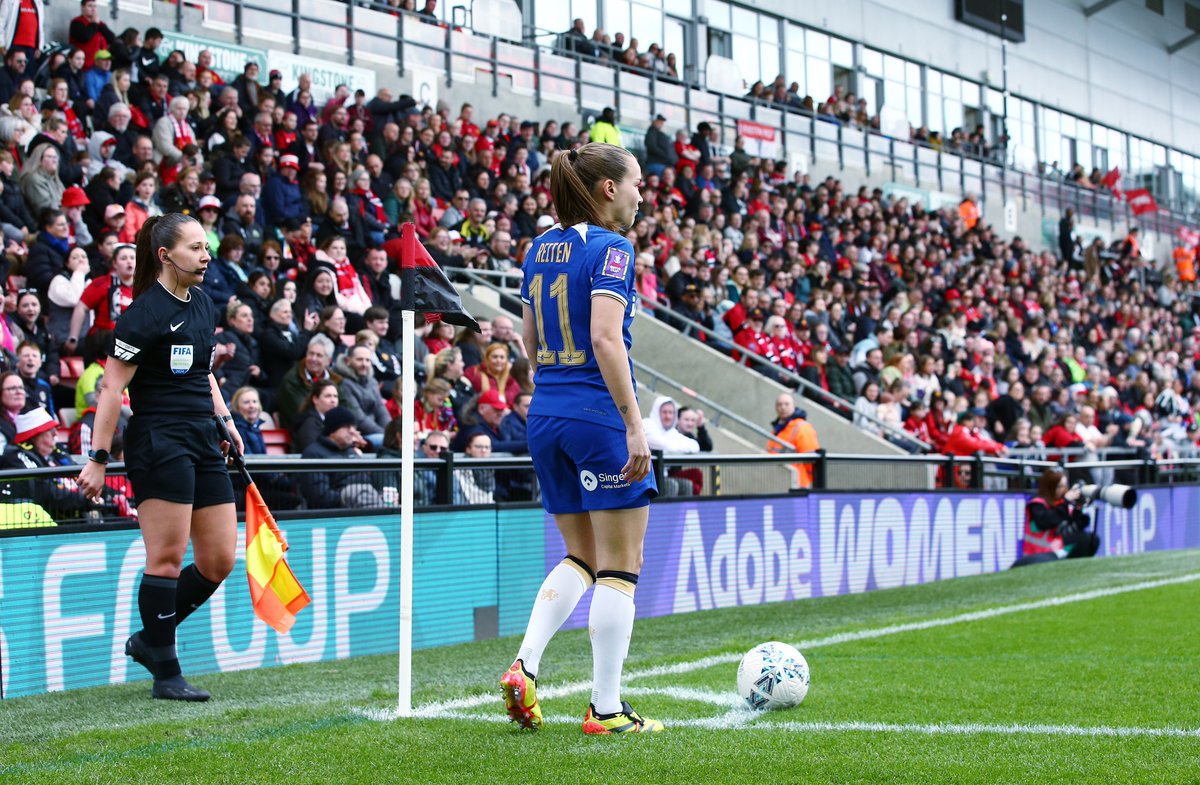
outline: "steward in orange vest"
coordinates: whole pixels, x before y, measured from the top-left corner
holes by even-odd
[[[1077,503],[1080,495],[1079,488],[1068,488],[1065,474],[1058,467],[1045,470],[1039,481],[1038,494],[1027,503],[1022,555],[1013,566],[1070,558],[1093,557],[1098,550],[1100,541],[1096,534],[1086,530],[1091,524],[1089,516]]]
[[[820,446],[816,431],[806,419],[806,412],[796,409],[791,393],[781,393],[777,399],[775,406],[777,418],[771,425],[777,439],[790,445],[792,450],[799,453],[815,452]],[[813,465],[809,463],[797,463],[791,465],[798,488],[811,488],[813,484]],[[775,441],[769,441],[767,447],[769,453],[777,454],[787,450]]]

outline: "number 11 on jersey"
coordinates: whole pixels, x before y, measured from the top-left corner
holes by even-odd
[[[538,365],[551,365],[558,364],[572,366],[586,364],[586,352],[576,349],[570,322],[568,287],[568,276],[565,272],[558,274],[550,285],[549,294],[556,303],[560,334],[562,338],[563,348],[557,351],[550,349],[547,344],[542,298],[543,274],[539,273],[533,276],[528,287],[530,302],[534,311],[539,344],[536,359]]]

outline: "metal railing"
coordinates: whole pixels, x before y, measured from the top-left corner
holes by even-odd
[[[849,420],[857,422],[857,418],[870,422],[882,431],[890,441],[902,447],[907,447],[926,452],[932,450],[931,444],[868,413],[856,412],[853,403],[829,392],[805,378],[781,367],[760,356],[736,346],[730,346],[727,338],[647,297],[638,292],[639,301],[645,306],[643,313],[654,316],[659,323],[672,327],[686,337],[704,336],[707,340],[697,342],[701,345],[726,356],[736,350],[741,356],[737,363],[750,367],[785,386],[804,391],[806,399],[823,406]],[[503,301],[517,308],[513,312],[519,314],[521,302],[512,290],[501,286],[512,276],[505,272],[464,268],[455,268],[452,273],[467,278],[471,285],[481,285],[496,293]],[[669,319],[658,318],[659,311],[669,313]]]
[[[1037,479],[1045,468],[1062,466],[1072,480],[1094,481],[1101,477],[1136,486],[1200,483],[1200,459],[1098,461],[1063,464],[1046,461],[978,456],[910,455],[889,456],[828,453],[823,450],[814,453],[655,455],[653,466],[661,490],[672,487],[663,481],[672,477],[688,478],[688,470],[700,470],[704,479],[696,495],[706,497],[780,496],[808,490],[862,490],[862,483],[847,485],[831,481],[836,469],[838,476],[869,474],[869,488],[879,491],[999,490],[1028,493],[1036,489]],[[396,510],[395,501],[381,492],[379,505],[348,509],[344,506],[280,505],[281,496],[271,496],[282,478],[297,487],[312,473],[355,473],[369,476],[371,485],[381,490],[400,486],[400,459],[297,460],[266,456],[249,456],[248,467],[278,519],[319,514],[341,515]],[[68,512],[41,505],[39,515],[30,515],[35,494],[29,492],[37,482],[68,483],[83,468],[79,465],[41,469],[0,471],[0,536],[18,535],[56,525],[118,527],[136,525],[135,517],[96,507]],[[433,480],[434,493],[425,504],[418,499],[418,509],[479,504],[458,495],[463,471],[495,473],[495,483],[509,482],[527,492],[525,496],[505,501],[518,504],[536,504],[540,496],[529,457],[474,459],[448,453],[441,459],[417,458],[414,472]],[[910,482],[911,475],[893,474],[886,470],[904,466],[927,469],[932,481],[921,487]],[[796,487],[792,473],[764,469],[811,465],[811,487]],[[124,465],[110,464],[108,477],[123,478]]]

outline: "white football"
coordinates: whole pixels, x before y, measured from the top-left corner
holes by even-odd
[[[799,705],[807,695],[810,677],[808,664],[802,654],[792,646],[779,642],[766,642],[755,647],[745,654],[740,663],[737,674],[738,692],[750,708],[759,710],[792,708]]]

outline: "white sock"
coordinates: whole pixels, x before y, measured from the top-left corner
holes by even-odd
[[[593,679],[592,704],[598,714],[611,714],[621,710],[620,683],[624,660],[628,650],[634,618],[633,584],[617,578],[605,577],[598,580],[594,592],[589,615],[589,628],[593,652]]]
[[[551,570],[538,591],[524,638],[517,657],[522,660],[526,671],[536,676],[540,665],[540,659],[551,638],[571,614],[586,591],[592,584],[592,577],[579,564],[569,559],[565,559]]]

